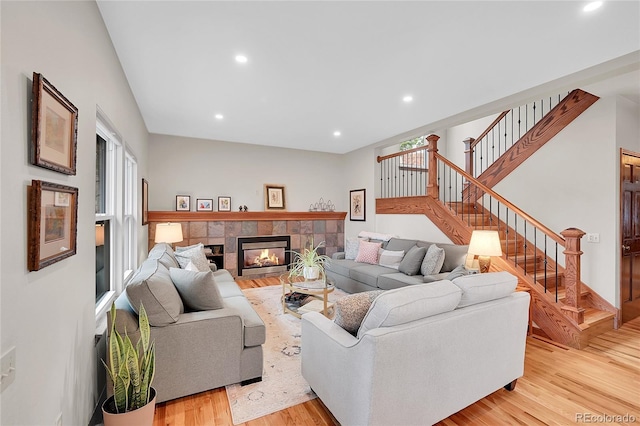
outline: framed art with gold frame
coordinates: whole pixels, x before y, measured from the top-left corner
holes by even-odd
[[[266,184],[264,185],[265,203],[265,210],[286,210],[285,191],[285,185]]]
[[[32,164],[69,175],[76,175],[77,130],[78,122],[78,109],[42,75],[34,72],[32,88],[33,95],[32,112],[31,146],[30,159]]]
[[[37,180],[32,180],[32,184],[28,188],[28,271],[36,271],[76,254],[77,232],[78,188]]]

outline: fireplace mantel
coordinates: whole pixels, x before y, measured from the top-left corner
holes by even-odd
[[[176,222],[217,221],[276,221],[281,220],[285,221],[298,220],[344,220],[346,216],[346,212],[299,212],[264,211],[244,212],[194,212],[172,211],[148,211],[148,218],[149,222]]]

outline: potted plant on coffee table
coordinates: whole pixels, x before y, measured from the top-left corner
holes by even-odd
[[[116,320],[116,308],[114,302],[110,310],[111,322],[111,328],[108,343],[108,353],[109,361],[108,365],[103,361],[113,385],[113,395],[106,400],[102,407],[104,426],[129,425],[152,425],[155,411],[156,391],[151,386],[154,377],[155,367],[155,345],[150,340],[150,327],[147,315],[143,305],[140,305],[139,314],[139,324],[140,338],[135,347],[126,332],[123,338],[115,328]]]
[[[317,280],[320,276],[325,277],[325,265],[330,262],[330,258],[326,255],[318,253],[318,249],[324,246],[325,242],[323,241],[319,243],[316,247],[313,247],[313,239],[309,248],[305,247],[301,252],[294,252],[294,259],[290,266],[289,277],[302,276],[307,280]]]

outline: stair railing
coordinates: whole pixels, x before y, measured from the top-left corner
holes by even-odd
[[[424,196],[427,183],[427,146],[423,146],[412,149],[395,153],[389,155],[377,157],[377,162],[380,163],[380,198],[386,198],[416,196]]]
[[[494,121],[476,138],[468,138],[463,141],[465,145],[465,169],[467,173],[477,178],[503,154],[521,138],[538,122],[559,103],[567,95],[558,94],[557,97],[551,96],[547,99],[538,100],[500,113]]]
[[[580,273],[580,238],[585,234],[581,230],[573,228],[567,229],[559,235],[438,153],[437,144],[439,137],[435,135],[428,135],[428,172],[427,195],[441,201],[455,215],[470,227],[481,229],[494,229],[503,237],[504,249],[503,258],[511,262],[544,287],[545,293],[552,289],[555,293],[555,301],[562,304],[562,309],[579,324],[584,322],[584,309],[580,305],[581,286]],[[564,274],[565,298],[563,302],[559,301],[558,292],[560,285],[559,250],[563,250],[564,258]],[[472,203],[464,202],[462,192],[467,187],[477,195]],[[517,250],[522,246],[523,250]]]

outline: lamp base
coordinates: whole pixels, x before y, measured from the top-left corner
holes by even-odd
[[[490,264],[491,266],[491,257],[489,256],[478,256],[478,261],[480,273],[484,273],[489,272]]]

